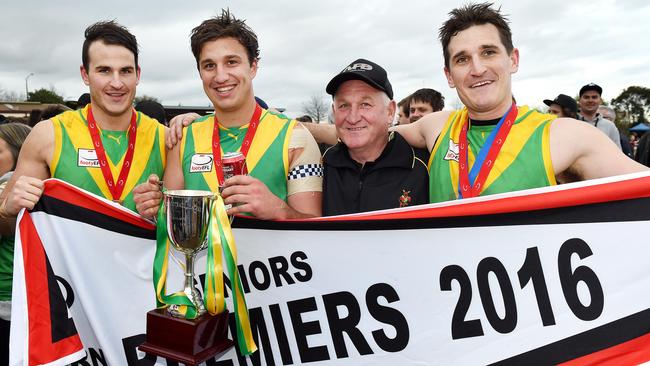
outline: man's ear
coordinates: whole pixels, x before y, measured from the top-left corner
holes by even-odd
[[[394,122],[395,117],[396,109],[397,111],[396,102],[393,100],[391,100],[388,106],[389,118],[390,116],[389,122],[389,126],[392,125],[393,120]]]
[[[510,55],[511,63],[512,61],[511,70],[512,75],[518,71],[519,62],[519,58],[520,56],[519,54],[519,50],[516,48],[514,48]]]
[[[254,60],[251,65],[251,72],[250,74],[251,80],[255,78],[258,68],[258,60]]]
[[[85,85],[89,86],[89,76],[87,71],[83,65],[80,65],[80,73]]]
[[[141,75],[141,70],[140,66],[137,66],[136,72],[137,76],[136,86],[137,85],[139,85],[139,83]]]
[[[449,70],[447,67],[444,67],[444,73],[447,80],[450,88],[455,88],[455,83],[454,83]]]

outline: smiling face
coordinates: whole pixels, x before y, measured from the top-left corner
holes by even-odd
[[[518,70],[519,54],[516,48],[509,55],[501,41],[497,28],[491,24],[474,25],[452,37],[448,46],[450,57],[449,67],[444,69],[449,86],[456,89],[459,97],[468,110],[471,118],[483,120],[498,118],[505,114],[512,103],[511,75]]]
[[[245,48],[234,38],[227,37],[207,42],[202,46],[199,59],[199,70],[205,93],[214,105],[216,112],[227,113],[235,112],[254,102],[252,83],[257,71],[257,61],[250,64]]]
[[[582,115],[592,116],[596,114],[601,103],[601,98],[597,91],[593,90],[587,90],[580,96],[579,100],[580,110]]]
[[[411,123],[415,122],[423,116],[427,114],[433,113],[433,107],[429,103],[422,101],[417,101],[411,100],[410,105],[410,116],[409,118]]]
[[[385,93],[359,80],[349,80],[340,85],[334,97],[333,108],[336,128],[338,136],[348,148],[351,157],[358,162],[363,163],[374,160],[380,155],[388,141],[388,128],[394,116],[396,108],[395,102],[390,100]]]
[[[134,54],[125,47],[117,45],[108,45],[100,40],[92,43],[89,47],[88,53],[89,57],[88,70],[81,66],[81,75],[84,82],[89,88],[94,113],[101,119],[102,114],[112,117],[122,117],[126,115],[130,117],[132,105],[140,75],[140,70],[136,67]]]

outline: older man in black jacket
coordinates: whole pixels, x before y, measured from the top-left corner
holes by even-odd
[[[411,146],[397,133],[389,133],[389,127],[395,115],[396,105],[393,99],[393,91],[385,70],[381,66],[364,59],[359,59],[349,65],[329,82],[326,89],[327,93],[333,96],[333,110],[337,134],[341,141],[326,151],[323,157],[324,168],[323,195],[323,212],[325,216],[410,206],[418,204],[428,203],[428,174],[426,163],[416,157]]]

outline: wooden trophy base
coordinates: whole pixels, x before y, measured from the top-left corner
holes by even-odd
[[[137,348],[141,351],[184,363],[189,366],[195,366],[225,351],[235,343],[227,338],[228,322],[228,310],[213,316],[207,313],[193,320],[172,317],[165,309],[155,309],[147,313],[146,341]]]

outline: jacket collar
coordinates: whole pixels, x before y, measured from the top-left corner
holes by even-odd
[[[393,131],[389,135],[389,141],[380,155],[374,162],[366,162],[367,169],[371,168],[375,169],[391,167],[406,168],[411,169],[414,163],[415,157],[413,149],[404,139],[401,135]],[[339,142],[326,151],[323,158],[324,163],[335,168],[347,168],[360,169],[362,165],[351,158],[348,150],[343,142]]]

